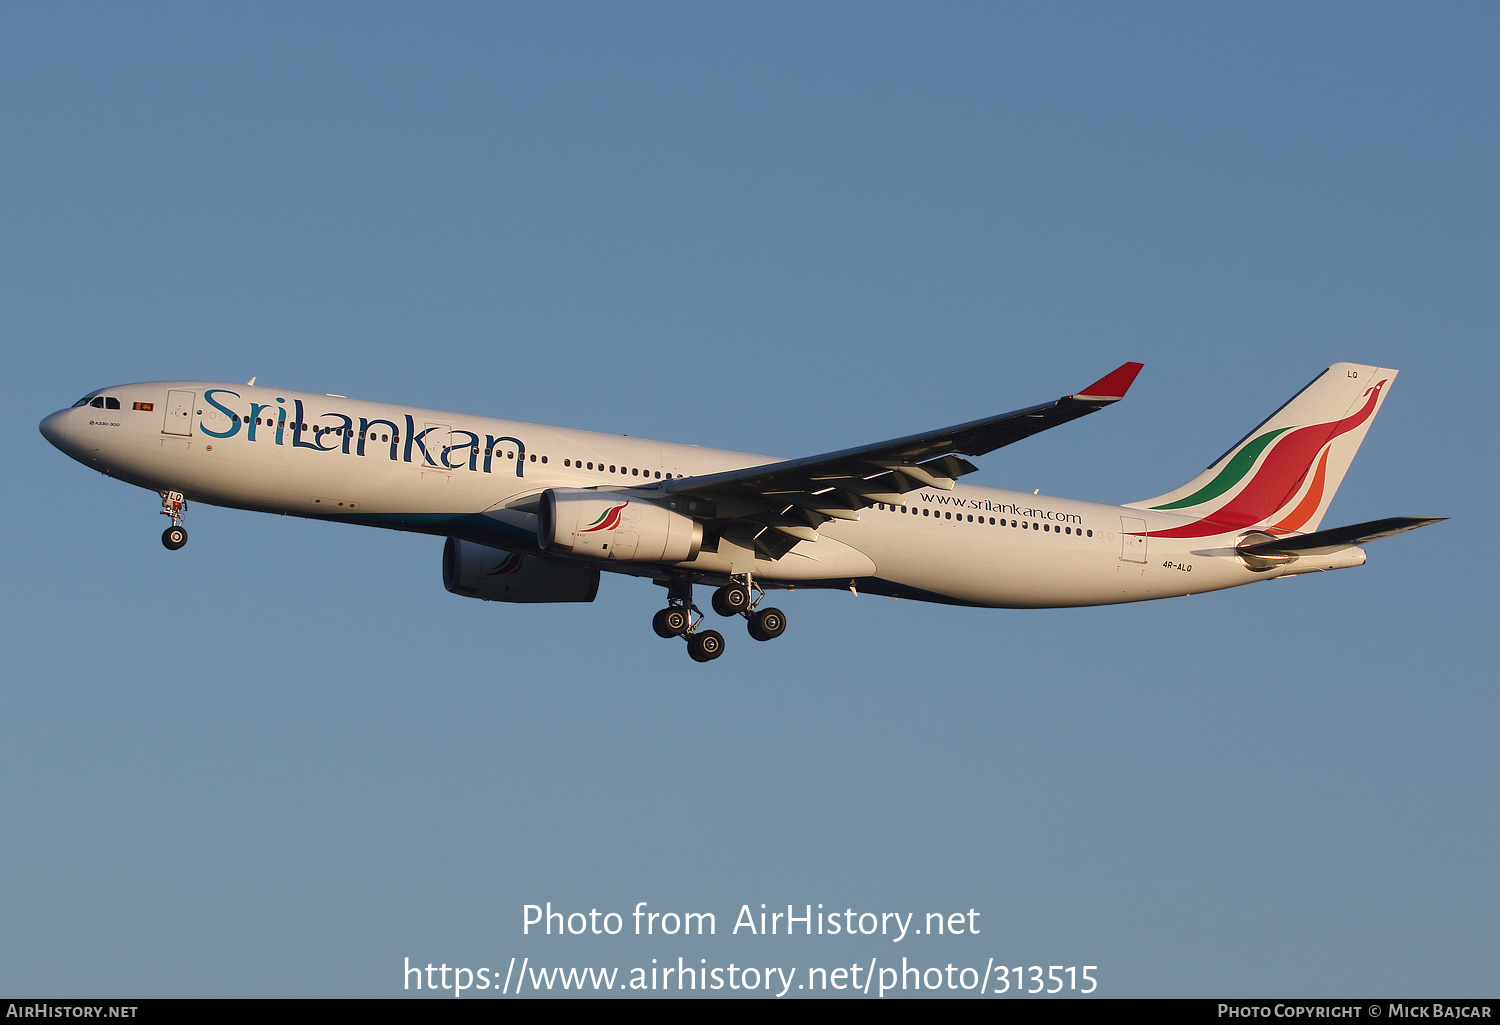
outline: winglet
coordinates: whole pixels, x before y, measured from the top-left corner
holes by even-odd
[[[1118,368],[1072,397],[1076,400],[1106,403],[1117,401],[1124,396],[1143,367],[1143,364],[1136,362],[1126,362]]]

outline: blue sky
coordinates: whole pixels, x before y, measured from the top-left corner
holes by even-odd
[[[679,956],[809,966],[904,954],[947,963],[1098,964],[1102,995],[1496,995],[1497,699],[1490,647],[1496,588],[1480,531],[1497,503],[1488,385],[1497,371],[1497,12],[1489,5],[846,5],[54,6],[0,11],[0,351],[14,415],[0,698],[0,990],[17,995],[399,995],[403,959],[503,967],[509,957],[629,966]],[[763,646],[731,630],[726,657],[701,667],[649,631],[657,588],[608,578],[593,606],[503,607],[443,592],[439,540],[194,506],[187,549],[164,552],[154,496],[84,470],[44,443],[36,421],[104,383],[162,379],[237,380],[789,456],[829,450],[1031,404],[1073,391],[1129,358],[1147,364],[1127,402],[983,459],[976,483],[1117,503],[1175,488],[1330,363],[1350,359],[1403,371],[1325,522],[1446,514],[1451,522],[1372,546],[1365,568],[1135,607],[1006,613],[804,592],[786,597],[787,635]],[[565,908],[710,910],[725,928],[743,903],[926,912],[978,908],[988,932],[907,950],[873,940],[548,940],[520,935],[522,905],[548,901]]]

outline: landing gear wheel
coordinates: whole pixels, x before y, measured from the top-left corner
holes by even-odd
[[[724,641],[722,635],[713,629],[695,633],[689,637],[687,644],[690,657],[694,660],[700,662],[710,661],[720,656],[724,650]]]
[[[751,603],[751,596],[747,587],[737,583],[730,583],[716,590],[712,597],[712,606],[715,612],[726,617],[740,614],[746,611]]]
[[[688,613],[684,608],[674,606],[662,610],[655,614],[652,624],[657,635],[663,638],[681,636],[687,629],[690,621]]]
[[[162,536],[162,543],[169,550],[178,550],[187,543],[187,533],[184,528],[175,525],[166,529]]]
[[[765,608],[750,615],[748,621],[748,631],[751,637],[759,641],[767,641],[781,635],[786,627],[786,619],[781,610],[774,608]]]

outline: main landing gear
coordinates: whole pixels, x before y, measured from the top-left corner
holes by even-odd
[[[765,592],[754,581],[748,573],[715,590],[711,603],[715,612],[724,617],[739,615],[746,617],[748,631],[751,637],[759,641],[767,641],[781,635],[787,626],[784,614],[777,608],[759,608]]]
[[[669,605],[654,615],[653,628],[659,637],[668,638],[681,636],[686,638],[689,656],[700,663],[710,661],[723,654],[724,642],[722,635],[715,630],[698,630],[703,619],[702,614],[692,602],[692,582],[690,578],[673,579],[668,585]]]
[[[162,504],[161,514],[171,516],[172,525],[163,532],[162,543],[169,550],[178,550],[186,544],[188,536],[182,524],[186,503],[183,494],[175,491],[164,491],[160,493]]]
[[[704,618],[692,601],[692,582],[690,578],[672,580],[668,586],[669,606],[654,615],[653,630],[664,639],[676,636],[686,637],[689,656],[699,662],[712,661],[724,652],[724,638],[718,631],[698,629]],[[780,636],[786,628],[785,615],[777,608],[758,608],[765,594],[749,574],[742,574],[714,592],[711,603],[715,612],[722,616],[742,615],[746,618],[748,631],[752,638],[763,642]]]

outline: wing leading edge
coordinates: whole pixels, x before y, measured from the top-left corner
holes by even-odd
[[[693,495],[710,503],[723,537],[753,548],[765,558],[779,559],[801,540],[816,540],[818,528],[832,519],[857,519],[859,510],[877,503],[904,505],[904,494],[926,487],[951,491],[957,478],[978,469],[964,456],[979,456],[1096,411],[1124,397],[1143,365],[1129,361],[1081,391],[1052,402],[936,430],[829,453],[700,476],[679,478],[652,489],[660,493]]]

